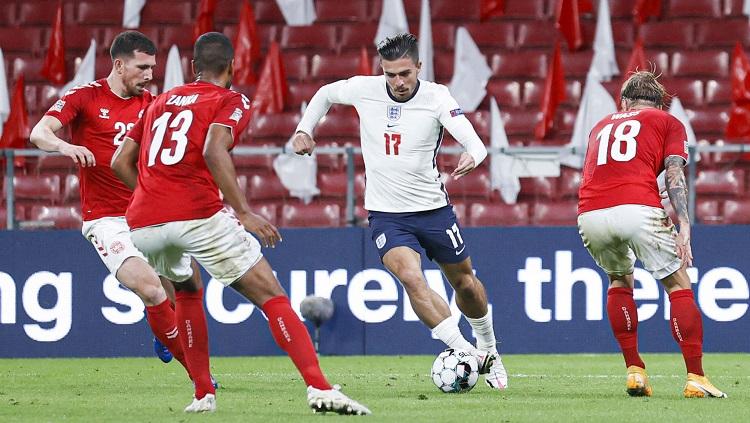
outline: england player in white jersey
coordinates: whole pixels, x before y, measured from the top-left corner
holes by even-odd
[[[451,176],[457,179],[474,169],[487,155],[486,149],[446,86],[417,79],[420,67],[417,38],[410,34],[401,34],[385,40],[378,46],[384,76],[358,76],[323,86],[311,100],[293,138],[296,154],[311,154],[314,148],[313,129],[333,104],[354,105],[360,117],[360,131],[366,178],[365,207],[369,212],[371,234],[385,267],[400,280],[417,315],[431,329],[433,334],[452,348],[470,350],[479,360],[481,374],[486,372],[486,382],[492,388],[503,389],[507,388],[507,374],[497,351],[491,314],[488,310],[486,294],[481,282],[473,273],[471,260],[436,165],[436,158],[445,128],[466,149]],[[431,260],[436,261],[456,292],[456,303],[477,334],[477,349],[464,338],[451,314],[447,303],[427,284],[422,271],[420,253],[423,249]]]

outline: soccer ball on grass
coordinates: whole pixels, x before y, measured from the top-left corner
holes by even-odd
[[[435,385],[444,393],[462,393],[470,391],[476,385],[478,378],[478,363],[475,357],[467,351],[458,349],[451,349],[449,348],[439,354],[435,360],[432,367],[432,379]]]

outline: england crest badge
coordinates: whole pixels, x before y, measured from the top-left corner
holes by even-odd
[[[388,120],[392,121],[396,121],[400,119],[401,115],[401,106],[399,105],[391,105],[393,106],[388,106],[388,113],[387,111]]]

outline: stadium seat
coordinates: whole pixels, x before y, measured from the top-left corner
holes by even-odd
[[[249,205],[252,212],[260,215],[270,222],[270,223],[277,226],[278,218],[278,205],[273,203],[253,203]]]
[[[68,157],[60,155],[43,155],[38,158],[36,172],[41,174],[54,173],[69,173],[77,171],[77,165]]]
[[[525,81],[523,87],[523,92],[522,105],[525,107],[531,107],[536,108],[540,105],[544,95],[545,81]],[[576,106],[579,104],[582,93],[581,81],[574,80],[572,81],[566,81],[565,88],[566,97],[562,104]]]
[[[454,52],[444,52],[436,51],[433,58],[434,75],[437,82],[448,83],[453,75],[455,56]]]
[[[531,224],[539,226],[569,226],[576,225],[577,219],[577,202],[572,201],[566,202],[536,202],[533,208],[531,219]]]
[[[726,0],[723,11],[726,16],[738,17],[742,17],[747,22],[747,16],[743,14],[744,0]]]
[[[359,52],[351,52],[340,55],[324,55],[316,54],[312,56],[311,61],[310,77],[315,80],[330,80],[347,79],[358,74],[359,66]]]
[[[517,48],[522,49],[529,49],[538,48],[551,49],[558,38],[558,31],[555,26],[545,21],[529,21],[518,24],[516,44]]]
[[[456,29],[459,27],[453,23],[447,22],[437,22],[432,24],[432,32],[433,48],[438,51],[452,51],[455,45]]]
[[[726,80],[720,80],[712,79],[705,82],[706,90],[705,101],[708,106],[719,105],[725,106],[732,102],[732,87],[730,81]]]
[[[277,114],[264,114],[252,119],[248,127],[248,133],[252,138],[256,140],[272,138],[273,139],[283,139],[285,143],[293,134],[301,117],[299,113],[281,113]]]
[[[62,203],[65,204],[77,202],[80,200],[80,187],[79,180],[78,176],[73,174],[65,175],[63,192],[62,199]]]
[[[744,199],[730,199],[725,201],[724,202],[723,224],[750,224],[750,200]]]
[[[461,199],[471,198],[476,199],[489,200],[490,194],[490,181],[488,171],[482,169],[478,169],[457,180],[448,174],[444,180],[444,185],[450,197],[450,198]]]
[[[475,203],[471,205],[469,219],[469,226],[521,226],[529,224],[529,207],[527,203],[519,203],[510,205],[495,203],[491,204],[487,203]]]
[[[341,207],[337,204],[323,204],[313,203],[305,205],[298,205],[288,204],[284,205],[281,211],[280,227],[338,227],[341,223]]]
[[[695,183],[695,192],[699,195],[731,195],[738,196],[744,194],[745,188],[744,171],[740,170],[731,169],[729,170],[702,170],[698,171]]]
[[[724,108],[716,108],[712,109],[704,109],[686,110],[690,119],[691,126],[696,134],[710,134],[723,135],[729,118],[728,115],[728,110]]]
[[[46,221],[53,222],[54,227],[58,229],[76,229],[81,227],[82,219],[78,206],[33,206],[29,212],[28,219],[35,223],[41,223]]]
[[[14,28],[0,27],[0,47],[3,51],[6,60],[10,61],[10,54],[17,53],[42,53],[46,54],[46,43],[42,45],[42,40],[43,30],[39,28],[27,27]]]
[[[722,11],[722,0],[671,0],[667,2],[667,17],[674,18],[717,18],[721,17]]]
[[[302,52],[282,52],[282,58],[284,66],[284,70],[287,81],[291,82],[296,81],[304,81],[309,77],[308,68],[308,63],[309,65],[308,56]]]
[[[330,25],[316,24],[312,26],[285,26],[281,29],[280,38],[280,46],[285,53],[289,50],[301,50],[308,54],[317,53],[333,53],[337,51],[336,25]]]
[[[172,0],[168,1],[155,1],[147,2],[141,11],[141,25],[156,24],[160,25],[171,24],[189,24],[193,23],[193,18],[191,14],[191,2],[187,1],[179,1]],[[236,14],[239,15],[239,6],[237,6]]]
[[[285,24],[284,18],[275,0],[261,0],[253,3],[255,17],[257,22],[262,23],[268,23]],[[236,0],[224,0],[231,4],[236,4]],[[237,18],[239,18],[239,14],[235,11]]]
[[[141,25],[137,30],[147,36],[157,47],[160,51],[156,54],[166,53],[171,46],[161,42],[162,38],[159,34],[160,26],[155,24],[150,25]],[[117,35],[121,33],[123,29],[119,27],[113,27],[109,26],[101,29],[100,34],[100,44],[97,46],[102,55],[109,55],[109,50],[114,39]],[[166,61],[166,56],[163,60],[157,60],[157,66],[161,63]]]
[[[510,22],[485,22],[483,23],[470,23],[462,24],[468,31],[479,48],[486,54],[498,49],[512,49],[516,47],[516,43],[514,35],[514,25]]]
[[[317,180],[318,184],[317,185],[320,191],[321,197],[327,198],[342,199],[346,197],[347,189],[347,172],[332,172],[330,173],[319,173]]]
[[[26,200],[32,202],[46,202],[57,203],[60,198],[60,175],[42,175],[38,176],[30,175],[15,175],[13,181],[15,200]]]
[[[478,110],[474,112],[468,112],[464,114],[472,124],[472,125],[479,136],[485,138],[489,137],[490,133],[490,115],[489,111],[485,110]]]
[[[324,23],[333,22],[367,22],[370,18],[368,8],[368,2],[362,1],[353,1],[343,2],[336,0],[316,0],[315,5],[317,18],[316,22]]]
[[[669,95],[678,97],[683,106],[690,107],[702,107],[704,102],[703,93],[703,81],[690,78],[660,78],[660,80]]]
[[[316,81],[314,82],[300,82],[289,84],[289,108],[298,109],[303,101],[309,103],[313,96],[324,83],[320,81]]]
[[[679,20],[674,21],[658,21],[646,22],[639,27],[639,35],[643,42],[645,48],[658,47],[667,47],[685,49],[691,49],[694,44],[694,27],[692,23]]]
[[[465,203],[461,202],[452,202],[451,205],[454,213],[458,222],[462,226],[468,226],[469,224],[468,219],[466,219],[467,215],[467,207]]]
[[[557,178],[547,177],[527,177],[523,178],[520,178],[521,188],[518,197],[534,199],[553,199],[558,195],[557,182]]]
[[[466,1],[444,0],[431,0],[430,7],[431,16],[433,21],[453,21],[458,22],[475,21],[479,21],[479,14],[480,10],[478,1]]]
[[[65,41],[65,51],[67,56],[83,57],[88,50],[92,39],[97,42],[97,52],[104,50],[108,53],[110,45],[102,46],[101,38],[99,29],[94,27],[80,26],[71,26],[65,28],[64,43]],[[51,33],[51,30],[42,39],[43,46],[48,46]]]
[[[4,27],[15,26],[17,18],[16,10],[16,6],[15,2],[8,2],[0,5],[0,27]]]
[[[549,18],[550,14],[547,9],[545,0],[505,0],[504,5],[505,6],[503,18],[543,19]]]
[[[276,175],[256,175],[251,176],[248,182],[248,199],[252,202],[259,200],[279,201],[282,200],[288,196],[288,192]]]
[[[6,205],[2,204],[0,207],[0,231],[7,229],[7,210]],[[14,215],[16,221],[21,221],[26,220],[26,210],[23,206],[17,205],[15,207],[15,217]]]
[[[748,161],[748,155],[735,152],[719,152],[713,152],[713,163],[717,165],[731,165],[733,166],[738,164],[742,161]],[[717,139],[713,144],[717,146],[723,146],[727,144],[744,143],[744,140],[726,140]]]
[[[341,147],[337,142],[331,142],[324,140],[320,140],[316,142],[316,153],[315,155],[319,172],[320,171],[340,171],[346,167],[345,161],[343,158],[344,155],[339,153],[322,153],[320,152],[322,148],[333,147]]]
[[[629,50],[631,49],[635,39],[635,30],[632,18],[620,21],[616,20],[611,21],[613,40],[616,48]],[[582,32],[584,43],[584,48],[592,47],[595,36],[596,26],[596,20],[587,21],[582,19],[581,22]],[[594,2],[595,6],[598,2]]]
[[[521,103],[521,85],[518,81],[512,80],[496,80],[490,80],[487,86],[488,97],[494,97],[500,107],[508,107],[512,108],[519,107]]]
[[[494,77],[503,78],[536,78],[541,79],[546,76],[547,66],[547,56],[545,52],[535,51],[519,51],[512,53],[497,53],[493,55],[489,61]]]
[[[696,35],[696,47],[703,48],[709,49],[714,48],[731,48],[739,41],[746,47],[750,46],[750,28],[748,24],[747,16],[742,19],[734,20],[726,20],[718,24],[714,21],[708,20],[698,24]]]
[[[719,201],[714,199],[709,199],[697,198],[696,203],[695,210],[697,221],[704,224],[718,224],[723,223],[724,218],[719,211]]]
[[[724,78],[728,77],[729,60],[729,53],[722,51],[700,50],[698,51],[678,51],[672,55],[672,62],[671,75],[675,77],[693,77],[716,78]]]
[[[233,154],[232,159],[239,173],[262,173],[269,174],[273,172],[273,162],[276,155],[275,154],[251,155],[247,155]],[[267,144],[259,145],[255,144],[251,147],[276,147],[272,144]]]
[[[562,167],[561,170],[559,189],[557,197],[563,199],[577,198],[581,180],[582,174],[580,170],[567,167]]]
[[[18,18],[18,22],[22,27],[30,25],[37,26],[51,27],[54,20],[59,2],[56,0],[39,0],[35,1],[26,1],[20,2]],[[74,6],[74,2],[67,1],[63,3],[63,20],[66,26],[75,23]],[[120,19],[122,16],[122,9],[120,9]]]
[[[589,50],[572,53],[568,52],[562,54],[562,62],[565,78],[585,78],[591,66],[593,55],[593,51]]]
[[[160,49],[168,51],[168,50],[174,43],[181,51],[188,50],[192,52],[194,40],[193,39],[193,25],[184,25],[182,26],[164,26],[162,34],[161,41],[158,45]]]
[[[619,19],[619,18],[631,20],[632,22],[633,16],[633,11],[636,1],[637,0],[609,0],[610,15],[613,19]],[[595,8],[599,7],[595,4],[598,2],[594,2]]]
[[[99,2],[85,1],[78,2],[78,12],[76,22],[80,25],[100,25],[121,26],[123,17],[123,2],[107,2],[105,6]]]
[[[338,138],[356,138],[360,136],[359,131],[359,120],[354,111],[345,109],[343,112],[334,113],[330,113],[321,120],[315,130],[316,139],[327,140]]]
[[[514,110],[510,112],[501,112],[501,116],[503,119],[507,136],[508,135],[532,135],[536,125],[541,119],[541,112],[536,110],[529,110],[525,111],[521,110]]]
[[[272,24],[257,24],[258,36],[262,52],[266,51],[271,42],[276,39],[277,30],[277,26]],[[233,44],[237,41],[235,40],[237,32],[238,25],[234,24],[235,25],[224,25],[224,26],[221,32],[231,40]]]
[[[339,25],[340,29],[339,48],[342,50],[352,50],[356,49],[358,53],[360,48],[364,46],[373,52],[375,52],[374,41],[377,31],[378,23],[352,23]]]

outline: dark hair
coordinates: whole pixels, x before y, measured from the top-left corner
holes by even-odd
[[[667,96],[665,88],[658,80],[658,76],[649,71],[636,71],[626,80],[621,89],[620,97],[630,102],[641,101],[649,102],[659,107],[663,106],[665,100]]]
[[[418,40],[413,34],[405,33],[387,38],[380,42],[377,49],[381,59],[392,61],[408,56],[415,64],[419,62]]]
[[[156,55],[157,49],[153,42],[150,39],[140,32],[136,31],[126,31],[117,35],[113,41],[110,49],[110,53],[112,60],[125,56],[132,57],[136,51],[144,53],[151,56]]]
[[[231,42],[224,34],[216,32],[211,32],[201,35],[195,43],[193,59],[196,74],[206,71],[215,74],[220,74],[228,68],[234,57],[234,51]]]

